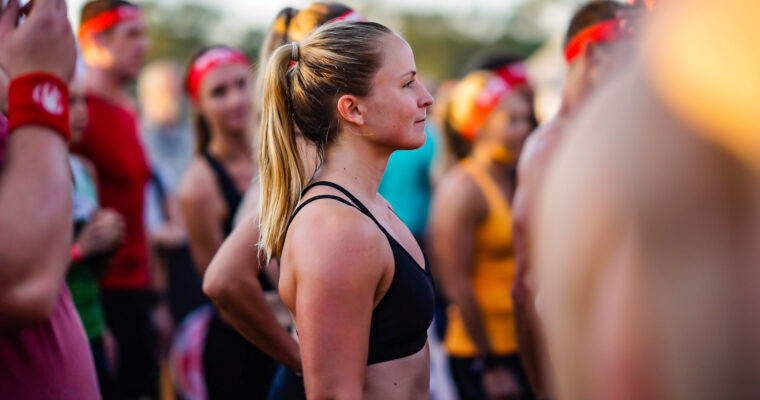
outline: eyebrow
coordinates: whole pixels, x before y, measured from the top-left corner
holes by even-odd
[[[411,70],[400,76],[402,77],[406,77],[406,76],[411,74],[413,78],[414,77],[415,77],[417,73],[417,71],[415,70]]]

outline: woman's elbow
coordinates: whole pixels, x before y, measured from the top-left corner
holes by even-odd
[[[9,329],[16,330],[46,322],[50,319],[59,299],[62,282],[51,279],[41,279],[35,282],[28,282],[6,290],[0,299],[0,327],[4,330]]]
[[[215,303],[223,302],[229,295],[229,283],[223,274],[217,273],[216,269],[213,263],[211,264],[204,275],[202,288],[204,293]]]

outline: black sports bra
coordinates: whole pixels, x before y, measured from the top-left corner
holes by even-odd
[[[242,201],[243,196],[239,191],[234,181],[222,163],[208,152],[204,152],[202,155],[212,169],[216,178],[217,183],[226,203],[228,211],[228,215],[223,224],[225,237],[229,236],[233,230],[233,225],[234,217]],[[258,278],[263,290],[267,292],[277,290],[269,278],[267,274],[262,271],[258,273]]]
[[[433,320],[434,306],[434,291],[427,261],[424,270],[401,244],[394,239],[359,200],[342,187],[332,182],[320,181],[310,185],[304,190],[302,195],[315,186],[328,186],[336,189],[349,198],[350,202],[341,197],[330,195],[319,195],[305,200],[294,212],[290,219],[288,226],[303,207],[314,201],[327,198],[339,201],[358,210],[373,220],[389,241],[394,257],[394,273],[390,286],[381,300],[373,310],[371,322],[368,355],[368,365],[401,358],[415,354],[423,348],[427,341],[427,330]]]

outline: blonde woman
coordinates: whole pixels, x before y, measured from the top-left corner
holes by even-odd
[[[426,331],[433,316],[433,288],[423,254],[412,235],[377,191],[389,157],[394,150],[416,148],[424,144],[426,111],[434,99],[417,81],[413,54],[407,42],[382,25],[369,22],[345,22],[323,26],[302,42],[280,47],[269,60],[265,79],[259,162],[261,182],[260,219],[261,245],[268,258],[279,256],[281,267],[279,285],[281,297],[294,316],[299,335],[306,394],[313,399],[419,399],[428,397],[429,359]],[[296,138],[296,130],[317,148],[323,162],[314,177],[306,175]]]

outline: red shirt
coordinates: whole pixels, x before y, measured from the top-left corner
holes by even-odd
[[[115,209],[124,218],[126,225],[125,241],[115,254],[109,270],[101,281],[101,286],[105,289],[147,289],[149,285],[148,256],[143,214],[145,186],[149,178],[149,169],[138,132],[138,119],[135,112],[90,94],[87,98],[89,116],[89,123],[82,140],[73,150],[92,161],[96,168],[99,197],[101,206]]]

